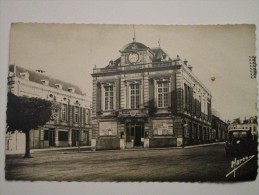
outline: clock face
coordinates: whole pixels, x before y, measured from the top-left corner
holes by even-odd
[[[128,59],[130,63],[136,63],[139,59],[139,55],[136,53],[131,53],[128,55]]]

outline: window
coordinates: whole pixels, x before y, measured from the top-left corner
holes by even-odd
[[[211,105],[209,100],[207,103],[207,109],[209,120],[211,117]]]
[[[159,108],[163,108],[168,106],[168,82],[158,82],[157,85],[157,107]]]
[[[197,92],[193,91],[193,113],[196,114],[196,93]]]
[[[79,122],[79,107],[76,106],[75,109],[75,115],[73,116],[75,116],[74,120],[76,123]]]
[[[130,87],[130,108],[133,109],[140,108],[140,85],[138,84],[131,84]]]
[[[188,111],[190,111],[191,97],[192,99],[191,94],[192,96],[191,92],[190,87],[186,84],[184,84],[184,109]]]
[[[67,116],[66,118],[67,114],[67,105],[66,104],[62,104],[61,111],[61,120],[66,121],[67,120]]]
[[[105,105],[104,106],[104,110],[113,110],[114,105],[113,104],[113,95],[114,97],[113,92],[113,86],[104,86],[104,101]]]
[[[201,103],[202,100],[200,95],[199,98],[199,116],[201,116],[201,109],[202,111],[201,105],[202,107],[202,101]]]
[[[90,115],[90,110],[88,109],[84,109],[85,111],[85,124],[89,124],[90,122],[89,123]]]
[[[48,141],[49,139],[49,130],[44,130],[44,141]]]
[[[206,104],[206,100],[204,98],[203,101],[203,113],[206,114],[207,114]]]
[[[80,108],[80,123],[83,123],[84,117],[84,115],[83,108]]]

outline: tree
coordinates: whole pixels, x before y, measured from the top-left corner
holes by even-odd
[[[26,137],[26,145],[24,158],[29,158],[31,157],[30,152],[30,130],[35,129],[46,124],[51,118],[53,107],[53,103],[49,101],[37,98],[19,97],[11,93],[8,93],[7,114],[7,123],[8,127],[7,131],[11,131],[12,132],[16,130],[20,130],[25,133]]]

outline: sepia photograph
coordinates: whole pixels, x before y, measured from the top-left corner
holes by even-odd
[[[133,24],[76,24],[13,22],[10,31],[7,91],[5,142],[5,180],[10,181],[53,181],[98,182],[188,182],[233,183],[244,181],[251,182],[257,179],[258,159],[257,85],[256,76],[256,26],[252,24],[206,25],[155,25]]]

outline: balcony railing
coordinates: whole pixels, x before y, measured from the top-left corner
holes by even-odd
[[[148,115],[148,109],[144,108],[140,109],[125,109],[119,110],[118,115],[120,117],[143,117]]]
[[[105,73],[121,71],[134,70],[144,69],[151,68],[169,67],[171,66],[180,65],[179,62],[173,61],[171,62],[157,62],[144,64],[140,64],[132,65],[122,66],[107,68],[95,68],[93,69],[93,73]]]

